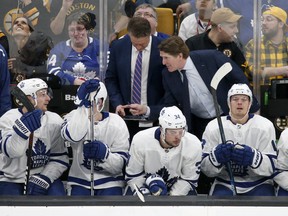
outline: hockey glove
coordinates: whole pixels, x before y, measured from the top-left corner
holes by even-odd
[[[78,88],[76,97],[75,104],[79,106],[83,106],[83,105],[88,108],[91,106],[91,101],[90,103],[89,97],[90,93],[95,91],[99,88],[100,84],[99,83],[100,81],[96,79],[91,79],[86,81]]]
[[[233,148],[234,148],[234,144],[230,143],[232,142],[228,142],[226,143],[218,144],[218,145],[214,147],[210,153],[209,158],[213,165],[218,166],[221,164],[224,164],[231,160],[231,156]]]
[[[30,195],[46,195],[48,194],[48,190],[51,184],[51,183],[50,179],[46,176],[40,174],[38,175],[32,175],[29,179],[28,186],[28,190],[27,194]]]
[[[231,156],[231,160],[235,163],[239,165],[246,166],[250,166],[253,168],[257,168],[260,164],[262,161],[262,155],[260,152],[253,148],[249,146],[242,144],[244,145],[236,144],[234,148]]]
[[[89,159],[93,159],[101,161],[103,161],[108,158],[110,151],[109,147],[105,144],[99,141],[92,141],[92,142],[85,143],[83,148],[84,156],[85,157]]]
[[[162,177],[157,174],[153,174],[146,179],[146,184],[149,188],[150,191],[152,195],[157,196],[162,195],[166,195],[167,193],[167,187]]]
[[[40,109],[36,109],[31,112],[24,113],[21,117],[21,118],[16,120],[14,125],[13,128],[16,133],[21,137],[24,139],[28,139],[30,132],[34,132],[36,130],[41,127],[41,120],[42,112]]]

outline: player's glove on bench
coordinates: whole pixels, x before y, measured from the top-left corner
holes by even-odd
[[[162,195],[166,195],[167,193],[167,187],[162,177],[157,174],[153,174],[146,179],[146,184],[148,187],[152,195],[157,196]]]
[[[95,79],[90,79],[81,84],[82,85],[78,88],[76,97],[75,104],[79,106],[83,106],[83,105],[88,108],[91,106],[91,103],[89,98],[90,94],[90,93],[95,91],[100,87],[99,80]]]
[[[41,127],[41,120],[42,112],[40,109],[36,109],[35,111],[29,112],[23,114],[20,119],[16,119],[15,123],[13,127],[14,131],[21,137],[24,139],[28,139],[29,136],[31,132],[33,132],[39,128]]]
[[[83,149],[84,157],[88,158],[89,159],[94,159],[99,161],[102,162],[106,159],[108,158],[110,151],[109,147],[105,144],[100,141],[93,141],[91,142],[85,143]]]
[[[27,194],[30,195],[46,195],[48,194],[48,190],[51,184],[51,183],[50,179],[46,176],[40,174],[38,175],[32,175],[29,179],[28,185],[28,189]]]
[[[209,155],[209,158],[212,164],[217,167],[230,161],[231,160],[231,156],[233,148],[234,148],[234,144],[230,142],[225,143],[219,144],[213,148]]]
[[[253,148],[249,146],[242,144],[243,145],[237,144],[236,144],[233,150],[231,157],[231,159],[235,164],[245,166],[250,166],[253,168],[258,168],[262,161],[262,153]]]

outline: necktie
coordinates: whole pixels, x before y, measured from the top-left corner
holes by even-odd
[[[188,82],[186,74],[186,70],[182,70],[180,71],[182,75],[181,79],[184,87],[186,89],[187,88],[188,90]]]
[[[142,104],[141,103],[141,82],[142,64],[142,52],[141,50],[138,54],[136,61],[134,75],[133,83],[132,94],[132,103]]]

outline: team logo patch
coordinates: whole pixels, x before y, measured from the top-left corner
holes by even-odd
[[[223,54],[230,58],[232,54],[232,51],[229,49],[224,49],[223,52]]]

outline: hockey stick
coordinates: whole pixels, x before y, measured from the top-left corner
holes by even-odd
[[[26,170],[25,171],[26,178],[24,183],[24,187],[23,194],[26,195],[28,190],[28,184],[30,176],[31,164],[32,151],[33,139],[33,133],[32,131],[29,137],[29,142],[27,154]],[[22,90],[16,86],[11,89],[11,94],[25,107],[28,111],[29,112],[33,111],[35,108],[31,102]]]
[[[226,140],[222,122],[221,120],[221,116],[219,107],[217,99],[217,89],[218,85],[223,78],[232,70],[232,67],[230,63],[228,62],[224,64],[217,70],[211,81],[211,91],[213,98],[215,108],[216,112],[217,120],[219,128],[221,139],[222,143],[226,143]],[[227,169],[230,179],[231,189],[233,193],[233,195],[237,195],[237,192],[232,171],[230,162],[227,162],[225,165]]]
[[[90,94],[90,100],[91,104],[90,111],[90,131],[91,129],[90,137],[91,143],[94,139],[94,100]],[[90,188],[91,186],[90,191],[91,192],[90,195],[93,196],[94,196],[94,160],[92,159],[90,159]]]
[[[142,202],[145,202],[145,199],[143,194],[139,187],[135,184],[134,183],[135,190],[138,197]]]
[[[90,136],[90,140],[93,141],[94,139],[94,105],[95,103],[97,107],[98,101],[96,100],[95,102],[95,98],[98,93],[100,89],[100,86],[95,92],[91,92],[89,96],[90,98],[90,104],[91,102],[90,111],[90,129],[91,131]],[[94,160],[92,159],[90,159],[90,193],[91,196],[94,196]]]

